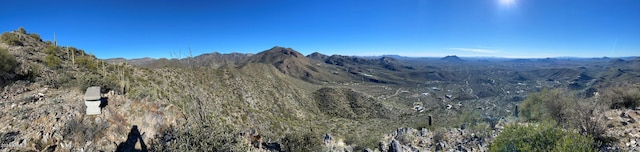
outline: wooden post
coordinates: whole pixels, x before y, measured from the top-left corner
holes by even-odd
[[[428,125],[431,126],[432,126],[432,117],[430,114],[428,117]]]
[[[517,105],[516,107],[515,105],[515,109],[514,113],[515,117],[518,117],[519,110]]]

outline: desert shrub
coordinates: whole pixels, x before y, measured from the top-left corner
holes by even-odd
[[[47,66],[48,67],[52,69],[56,69],[60,67],[62,62],[62,60],[58,57],[54,55],[50,54],[45,57],[44,61]]]
[[[99,139],[103,137],[104,135],[104,130],[105,130],[109,127],[109,123],[106,122],[98,123],[91,122],[90,124],[84,124],[81,120],[73,118],[70,118],[72,119],[66,121],[64,125],[61,129],[61,135],[67,139],[67,138],[76,141],[84,142],[85,141],[92,141],[95,139]]]
[[[597,100],[587,99],[582,99],[581,101],[573,105],[569,114],[569,122],[568,120],[567,125],[577,130],[579,133],[593,137],[596,146],[600,147],[608,145],[617,141],[617,138],[610,137],[605,134],[607,129],[605,125],[606,120],[602,117],[598,116],[597,114],[602,112],[605,107],[603,103]]]
[[[57,51],[57,47],[50,45],[45,49],[45,52],[47,55],[44,60],[44,61],[48,68],[55,69],[59,68],[62,62],[62,60],[56,55]]]
[[[290,133],[285,135],[285,136],[282,140],[283,151],[289,152],[310,151],[320,151],[322,148],[321,144],[323,143],[321,138],[319,137],[321,136],[310,132],[297,132],[295,131]]]
[[[511,125],[506,127],[500,135],[489,145],[490,151],[568,151],[595,151],[592,144],[593,140],[591,137],[582,135],[578,133],[564,130],[554,125],[552,121],[546,121],[538,125]]]
[[[55,77],[45,77],[44,79],[45,83],[51,87],[56,88],[64,87],[68,87],[75,86],[76,78],[70,73],[61,73],[61,74]]]
[[[577,98],[572,93],[562,92],[558,90],[546,90],[546,89],[538,93],[531,94],[522,104],[522,115],[523,119],[532,122],[539,122],[542,120],[551,119],[563,126],[567,127],[572,130],[576,130],[581,134],[593,137],[594,141],[593,145],[598,146],[604,146],[616,141],[616,139],[605,135],[606,128],[605,127],[604,120],[596,114],[603,112],[606,103],[598,101],[593,98]]]
[[[608,106],[612,109],[616,109],[625,108],[632,109],[640,106],[640,87],[625,86],[621,86],[621,87],[613,89],[611,89],[605,92],[603,99],[607,102],[609,102],[610,106]]]
[[[33,81],[37,80],[35,79],[40,76],[40,72],[42,71],[42,67],[38,64],[33,63],[31,64],[30,64],[29,68],[25,77],[26,77],[27,80]]]
[[[234,133],[233,129],[224,129],[223,127],[201,126],[197,125],[186,128],[179,129],[174,127],[170,127],[162,128],[163,132],[154,137],[149,148],[150,151],[222,151],[248,151],[249,143],[244,143],[242,137]]]
[[[477,125],[482,122],[483,122],[483,119],[481,117],[479,112],[472,108],[468,108],[468,107],[460,111],[459,115],[456,120],[453,121],[455,122],[454,127],[461,127],[461,125],[469,126],[473,126]]]
[[[87,69],[92,72],[97,72],[98,68],[98,65],[94,59],[89,56],[79,56],[75,58],[75,61],[78,66],[83,67]]]
[[[0,74],[13,73],[14,73],[15,68],[18,67],[18,63],[16,60],[14,55],[10,54],[8,50],[4,48],[0,48],[0,63],[3,63],[1,64],[0,65]]]
[[[109,79],[103,76],[96,74],[86,74],[86,75],[79,76],[77,80],[79,81],[75,86],[82,90],[92,86],[97,86],[101,87],[101,92],[106,92],[109,90],[115,90],[119,88],[117,81],[113,81],[113,79]]]
[[[48,45],[45,49],[45,51],[43,51],[47,54],[50,54],[55,55],[58,51],[57,52],[57,47],[52,45]]]
[[[522,116],[525,120],[530,121],[538,121],[547,119],[551,118],[560,123],[567,121],[567,110],[572,106],[569,106],[576,103],[576,99],[569,93],[562,93],[558,90],[552,90],[544,89],[538,93],[533,93],[529,95],[521,105],[522,112]]]
[[[5,43],[9,45],[15,46],[19,46],[23,45],[18,34],[10,32],[6,32],[1,35],[0,36],[0,40]]]
[[[35,33],[31,33],[30,35],[29,33],[29,36],[39,41],[43,41],[42,40],[39,34]]]
[[[10,54],[7,49],[3,48],[0,48],[0,86],[1,86],[9,82],[15,78],[16,70],[16,69],[19,65],[19,64],[16,60],[14,55]]]

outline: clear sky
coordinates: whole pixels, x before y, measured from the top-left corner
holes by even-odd
[[[563,56],[586,57],[640,56],[640,0],[284,0],[228,0],[189,1],[183,0],[76,0],[72,1],[60,0],[5,0],[0,3],[0,31],[10,31],[22,26],[30,32],[38,33],[46,40],[52,40],[55,31],[59,45],[78,47],[92,53],[101,58],[123,57],[128,58],[153,57],[171,57],[172,52],[186,54],[190,47],[193,55],[217,51],[223,53],[237,52],[244,53],[256,53],[276,46],[291,47],[306,55],[317,51],[325,54],[360,55],[373,55],[394,54],[406,56],[443,56],[447,55],[509,57],[556,57]]]

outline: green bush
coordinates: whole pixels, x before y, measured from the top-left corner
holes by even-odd
[[[23,45],[22,42],[21,42],[18,34],[9,32],[6,32],[1,35],[0,36],[0,40],[5,43],[9,45],[16,46],[21,46]]]
[[[568,114],[567,113],[570,109],[573,104],[577,103],[575,98],[569,93],[562,93],[558,90],[552,90],[544,89],[538,93],[533,93],[529,95],[521,105],[522,112],[521,116],[528,121],[538,121],[547,119],[551,118],[558,122],[562,123],[567,121]]]
[[[75,61],[78,66],[86,68],[90,71],[93,72],[97,72],[98,68],[98,66],[94,59],[89,56],[79,56],[75,58]]]
[[[489,147],[491,152],[520,151],[557,151],[561,152],[566,151],[576,151],[587,152],[596,150],[593,145],[594,141],[591,137],[581,135],[575,132],[567,131],[553,125],[552,121],[546,121],[536,126],[532,124],[526,126],[524,125],[511,125],[506,127],[500,135],[496,137]]]
[[[602,119],[595,114],[602,112],[605,107],[606,102],[602,102],[589,98],[577,98],[573,93],[556,90],[549,90],[545,89],[538,93],[530,94],[528,98],[521,105],[522,113],[521,115],[524,120],[531,122],[538,122],[550,119],[570,129],[576,129],[580,134],[592,136],[595,141],[594,144],[597,146],[602,146],[616,141],[616,139],[605,135],[605,120],[600,120]]]
[[[45,47],[45,53],[48,54],[55,55],[58,51],[57,52],[57,47],[52,45],[48,45],[46,49]]]
[[[7,74],[14,73],[15,68],[18,67],[18,63],[16,60],[14,55],[10,54],[8,50],[4,48],[0,48],[0,63],[3,63],[1,64],[0,65],[0,74]]]
[[[44,61],[47,66],[48,67],[52,69],[56,69],[59,68],[62,62],[62,60],[58,57],[54,55],[50,54],[46,56]]]

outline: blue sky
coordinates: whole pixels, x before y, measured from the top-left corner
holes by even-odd
[[[395,54],[406,56],[443,56],[447,55],[505,57],[550,57],[571,56],[575,57],[632,56],[640,55],[640,0],[350,0],[287,0],[283,1],[259,0],[208,1],[124,0],[98,1],[91,0],[53,1],[7,0],[0,5],[0,31],[10,31],[22,26],[30,32],[39,33],[45,40],[52,40],[54,31],[60,45],[77,47],[92,53],[101,58],[123,57],[128,58],[153,57],[171,57],[172,53],[188,54],[190,48],[193,55],[212,52],[228,53],[232,52],[255,53],[277,46],[291,47],[306,55],[317,51],[325,54],[360,55],[372,55]]]

